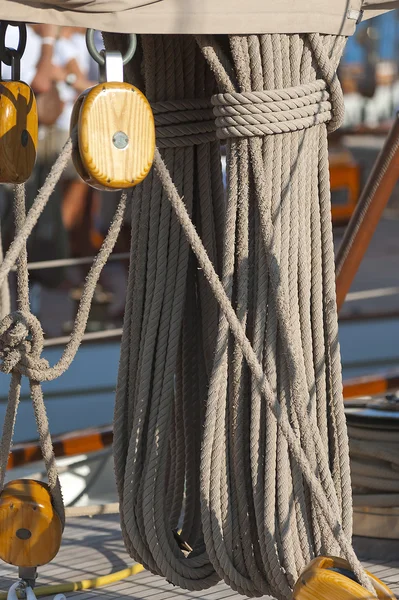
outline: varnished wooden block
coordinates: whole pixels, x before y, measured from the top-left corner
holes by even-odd
[[[36,101],[33,92],[29,86],[23,82],[5,81],[0,83],[0,183],[23,183],[29,178],[33,170],[36,159],[38,139],[38,121]]]
[[[52,505],[51,497],[47,484],[38,481],[21,479],[9,482],[5,486],[0,496],[0,558],[7,563],[21,567],[35,567],[49,563],[56,555],[60,547],[62,532],[61,522]]]
[[[78,172],[84,170],[84,179],[94,187],[102,189],[124,189],[133,187],[142,181],[151,169],[155,148],[155,128],[152,110],[145,96],[135,87],[126,83],[104,83],[96,86],[88,91],[80,103],[79,112],[77,145],[80,156],[75,162]]]
[[[80,178],[93,188],[105,191],[109,191],[110,187],[103,186],[86,171],[86,167],[83,163],[80,150],[78,130],[81,109],[90,89],[81,94],[76,101],[72,112],[70,126],[70,133],[73,141],[72,154],[72,160],[75,168]]]
[[[359,599],[370,600],[370,592],[357,582],[348,562],[342,558],[332,557],[318,557],[311,562],[299,578],[294,588],[293,600],[352,600]],[[372,574],[366,571],[377,594],[378,600],[394,600],[395,596],[385,584]]]

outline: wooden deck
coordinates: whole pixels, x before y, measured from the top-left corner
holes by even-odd
[[[102,517],[71,519],[66,528],[61,551],[51,565],[40,569],[38,585],[60,583],[90,578],[110,573],[130,566],[132,562],[125,552],[117,516],[106,516]],[[114,600],[123,598],[161,600],[168,600],[174,598],[183,598],[211,600],[239,600],[240,596],[231,591],[227,586],[221,583],[209,590],[202,592],[188,592],[172,586],[162,579],[147,572],[143,572],[126,580],[101,589],[75,592],[67,595],[68,599],[89,600],[96,598],[100,600]],[[395,593],[399,596],[399,541],[385,540],[372,540],[368,538],[356,538],[354,541],[359,557],[363,560],[365,567],[387,583]],[[16,579],[16,569],[2,564],[0,569],[1,587],[5,591]]]

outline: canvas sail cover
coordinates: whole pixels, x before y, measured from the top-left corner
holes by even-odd
[[[0,0],[0,19],[33,23],[44,23],[94,28],[104,31],[127,33],[172,33],[211,34],[226,33],[230,34],[271,33],[308,33],[313,32],[350,35],[354,33],[356,25],[359,20],[372,17],[399,6],[399,0],[211,0]]]

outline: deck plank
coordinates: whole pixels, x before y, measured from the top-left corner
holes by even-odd
[[[133,563],[126,553],[121,535],[118,516],[108,516],[74,519],[69,521],[65,531],[62,546],[58,555],[52,563],[40,569],[38,585],[52,584],[91,578],[125,568]],[[104,588],[74,592],[67,595],[69,600],[119,600],[123,598],[135,600],[174,600],[178,599],[203,600],[239,600],[240,596],[221,583],[211,589],[200,592],[191,592],[169,585],[164,579],[144,571],[136,576]],[[387,583],[399,598],[399,541],[387,540],[372,540],[368,538],[354,538],[354,545],[359,557],[366,568]],[[0,567],[1,589],[5,591],[16,579],[16,569],[3,563]]]

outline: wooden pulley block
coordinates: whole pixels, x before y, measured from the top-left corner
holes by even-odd
[[[105,81],[84,92],[78,99],[73,110],[70,129],[73,142],[73,161],[76,169],[81,178],[94,188],[105,190],[125,189],[133,187],[142,181],[150,171],[153,161],[155,149],[155,128],[153,114],[149,103],[144,95],[134,86],[123,81],[123,61],[121,53],[104,53]]]
[[[127,83],[120,82],[99,84],[86,92],[78,98],[71,120],[71,134],[74,130],[73,162],[80,177],[93,187],[100,189],[124,189],[133,187],[142,181],[151,169],[155,148],[155,131],[154,120],[150,105],[144,95],[135,87]]]
[[[5,48],[5,35],[7,24],[2,23],[0,27],[0,53],[2,60],[11,66],[12,81],[0,81],[0,183],[22,183],[28,180],[33,170],[36,160],[38,140],[38,116],[36,100],[32,89],[25,83],[20,80],[20,60],[25,48],[26,38],[26,29],[24,25],[18,25],[20,32],[20,42],[17,50]]]
[[[56,555],[60,547],[62,535],[62,525],[59,517],[53,507],[49,488],[45,483],[27,479],[13,480],[6,484],[0,496],[0,557],[4,562],[21,567],[37,567],[49,563]]]
[[[370,600],[370,592],[361,585],[357,580],[348,562],[342,558],[332,557],[319,557],[311,561],[299,578],[294,588],[293,597],[294,600],[354,600],[357,598],[366,600]],[[395,595],[385,584],[372,574],[366,571],[375,590],[377,597],[381,600],[394,599]]]

